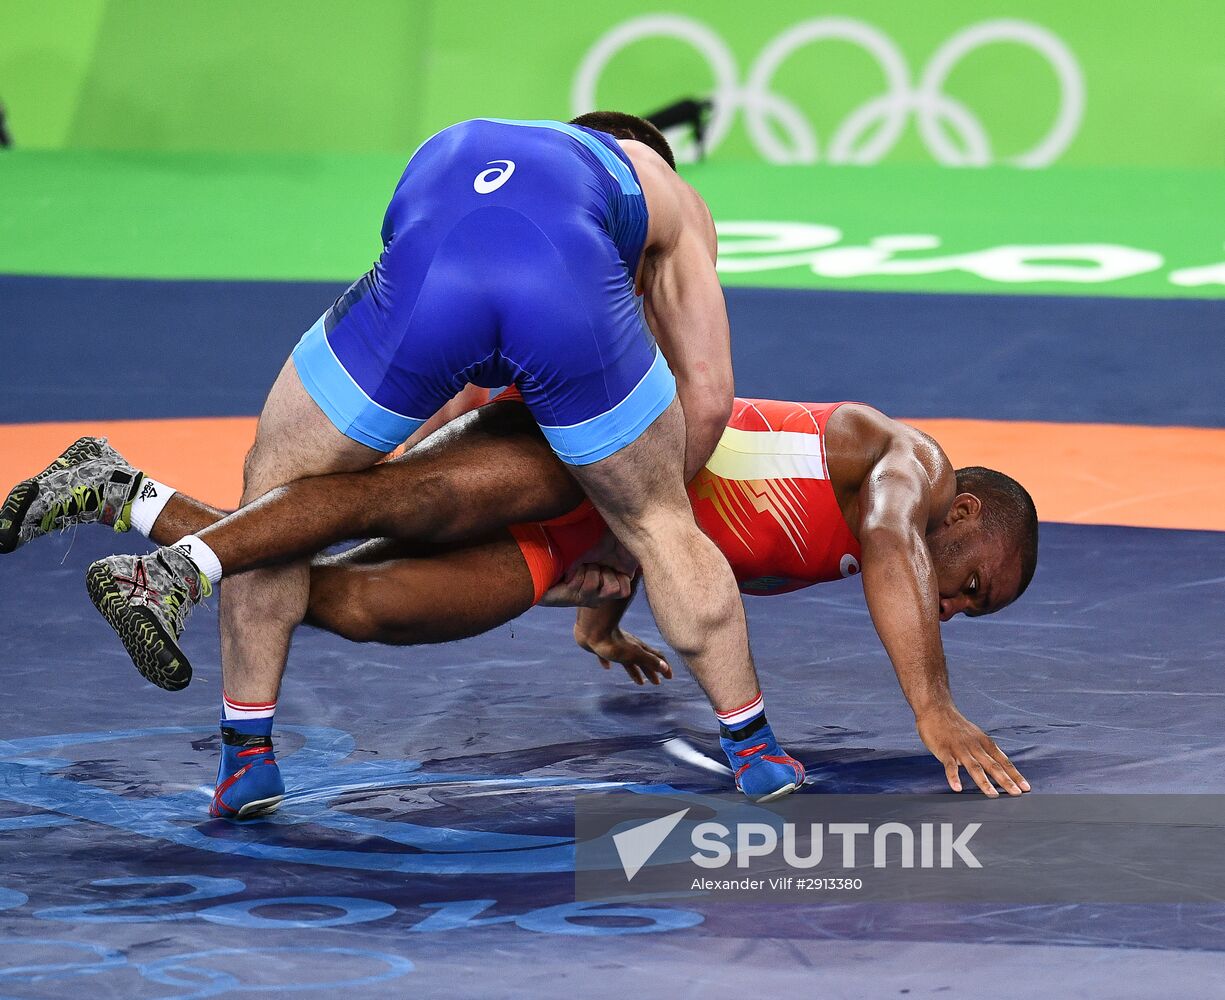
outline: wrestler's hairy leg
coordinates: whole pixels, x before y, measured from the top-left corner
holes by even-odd
[[[309,563],[300,560],[227,580],[220,604],[222,667],[226,695],[242,703],[275,703],[285,666],[291,635],[305,614],[309,593]],[[335,471],[352,471],[373,465],[382,454],[342,435],[304,388],[292,360],[286,362],[269,394],[257,427],[256,438],[244,465],[243,505],[251,502],[276,487],[301,478]],[[230,515],[198,535],[202,538],[237,515]]]
[[[641,565],[651,607],[663,637],[683,658],[717,710],[725,711],[745,704],[758,697],[759,688],[749,649],[745,615],[730,565],[711,540],[697,527],[683,483],[685,424],[679,401],[675,401],[629,446],[595,463],[570,468],[617,537]]]

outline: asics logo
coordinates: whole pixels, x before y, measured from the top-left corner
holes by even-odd
[[[476,193],[485,195],[497,190],[507,182],[513,174],[515,169],[515,161],[507,160],[489,161],[490,168],[478,173],[473,182],[473,188]]]
[[[847,17],[823,17],[792,24],[766,45],[749,68],[743,83],[735,54],[721,35],[703,22],[680,15],[654,14],[631,19],[612,28],[585,53],[572,83],[571,102],[575,114],[616,103],[598,95],[600,79],[609,63],[626,48],[653,39],[682,42],[704,60],[711,74],[714,107],[704,146],[711,152],[725,139],[741,111],[750,140],[764,159],[773,163],[812,163],[822,159],[834,163],[873,164],[883,159],[900,139],[912,115],[921,141],[941,165],[978,166],[998,161],[984,125],[968,104],[946,93],[943,86],[967,55],[985,46],[1007,43],[1031,49],[1046,62],[1058,82],[1059,106],[1048,132],[1029,149],[1001,160],[1022,167],[1045,167],[1057,159],[1077,135],[1085,108],[1085,84],[1077,57],[1057,35],[1041,25],[1014,19],[989,20],[967,26],[940,45],[914,80],[905,55],[892,38],[870,23]],[[775,78],[786,61],[810,44],[833,41],[856,45],[876,62],[885,80],[884,92],[867,98],[835,128],[824,149],[801,103],[773,89]],[[692,147],[677,150],[678,159],[694,160]],[[815,94],[809,102],[818,107],[821,95]]]

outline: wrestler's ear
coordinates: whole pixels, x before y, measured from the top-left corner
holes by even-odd
[[[945,525],[950,525],[962,521],[970,523],[977,521],[982,516],[982,501],[972,493],[959,493],[955,499],[944,521]]]

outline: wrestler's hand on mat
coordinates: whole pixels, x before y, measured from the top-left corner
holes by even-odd
[[[919,736],[930,751],[944,766],[948,783],[954,792],[963,790],[959,768],[963,766],[982,792],[989,797],[998,797],[997,785],[1011,795],[1016,796],[1030,790],[1030,786],[1009,759],[986,733],[967,719],[955,707],[949,706],[924,713],[916,718],[916,726]]]
[[[619,663],[634,683],[641,686],[648,682],[654,685],[660,684],[660,678],[672,679],[672,670],[662,653],[647,644],[633,634],[614,627],[602,636],[586,636],[577,640],[580,646],[595,655],[604,669],[610,669],[613,663]]]
[[[632,578],[614,568],[593,563],[579,563],[574,566],[561,581],[545,592],[539,603],[546,606],[577,607],[593,607],[609,601],[628,599],[632,591]]]

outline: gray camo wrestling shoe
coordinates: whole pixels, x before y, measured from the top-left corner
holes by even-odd
[[[164,547],[146,556],[116,555],[96,561],[87,569],[86,580],[89,595],[95,606],[118,635],[139,672],[152,683],[166,690],[175,691],[186,687],[192,678],[192,667],[176,642],[193,607],[212,593],[212,584],[180,547]]]
[[[8,553],[28,542],[56,530],[81,524],[100,523],[113,527],[116,532],[126,532],[130,526],[131,505],[138,493],[144,475],[132,467],[104,438],[84,437],[73,444],[43,472],[16,485],[0,508],[0,553]]]

